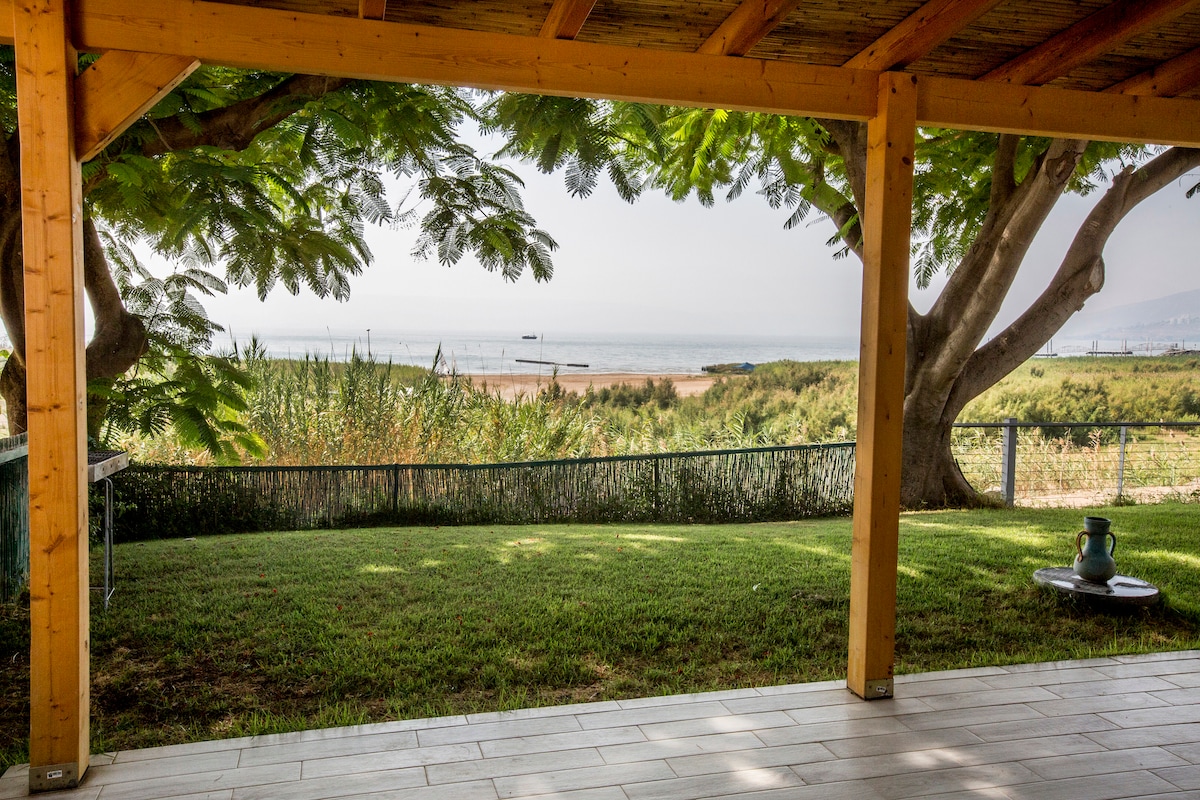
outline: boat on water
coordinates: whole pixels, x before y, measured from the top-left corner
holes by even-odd
[[[521,337],[524,340],[535,340],[539,338],[536,334],[526,334]]]

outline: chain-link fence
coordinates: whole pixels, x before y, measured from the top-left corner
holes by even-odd
[[[956,423],[952,448],[962,472],[975,488],[1002,497],[1007,503],[1021,505],[1079,506],[1126,501],[1149,502],[1171,497],[1190,498],[1200,496],[1200,422],[1124,422],[1102,423],[1057,422],[1020,422],[1009,420],[999,423]]]

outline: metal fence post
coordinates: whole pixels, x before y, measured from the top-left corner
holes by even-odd
[[[1002,474],[1002,491],[1005,504],[1008,508],[1014,506],[1015,500],[1015,480],[1017,435],[1016,418],[1005,418],[1003,429],[1001,470]]]
[[[1123,497],[1123,480],[1125,465],[1126,452],[1127,426],[1123,425],[1120,428],[1119,442],[1120,440],[1117,486],[1117,496],[1119,499]]]

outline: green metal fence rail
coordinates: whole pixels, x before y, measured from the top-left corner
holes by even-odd
[[[723,522],[779,520],[848,512],[852,504],[854,443],[831,444],[487,465],[394,465],[330,467],[189,467],[133,466],[113,478],[116,540],[120,541],[266,530],[330,528],[390,524],[515,524],[561,522]]]
[[[27,582],[29,569],[28,468],[27,434],[0,439],[0,602],[10,602],[19,594]]]

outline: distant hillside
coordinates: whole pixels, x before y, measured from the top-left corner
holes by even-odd
[[[1172,294],[1163,298],[1094,311],[1086,307],[1068,322],[1055,338],[1115,340],[1127,338],[1130,342],[1150,340],[1170,342],[1193,341],[1200,343],[1200,289]]]

